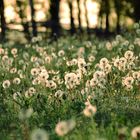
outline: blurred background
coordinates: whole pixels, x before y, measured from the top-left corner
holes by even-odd
[[[0,40],[3,41],[11,37],[14,37],[13,32],[17,35],[21,32],[21,36],[25,38],[25,40],[29,40],[33,37],[37,36],[42,33],[45,36],[56,36],[58,37],[62,35],[67,35],[68,32],[70,35],[77,34],[81,35],[86,34],[90,36],[93,33],[100,35],[104,34],[106,36],[113,33],[119,33],[125,29],[130,30],[134,22],[138,22],[140,18],[140,0],[0,0]]]

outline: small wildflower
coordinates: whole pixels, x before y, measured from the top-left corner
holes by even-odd
[[[91,56],[88,57],[89,62],[94,62],[95,61],[95,57],[91,55]]]
[[[30,118],[33,112],[33,110],[34,109],[30,108],[26,110],[21,110],[19,113],[19,118],[20,120],[24,120]]]
[[[21,81],[20,78],[14,78],[13,83],[17,85],[19,85]]]
[[[10,87],[11,84],[9,80],[5,80],[2,85],[4,87],[2,88],[6,88],[5,89]]]
[[[35,76],[39,74],[39,70],[36,68],[32,68],[31,71],[31,75]]]
[[[86,65],[86,63],[84,59],[83,58],[79,58],[78,61],[78,67],[81,68],[85,67]]]
[[[18,49],[14,48],[11,50],[11,54],[16,55],[17,54],[17,50]]]
[[[46,87],[53,89],[56,89],[57,85],[56,84],[53,80],[46,80]]]
[[[32,131],[31,134],[31,140],[49,140],[49,137],[47,133],[44,129],[36,129]]]
[[[74,128],[76,124],[74,120],[69,120],[67,121],[62,121],[57,124],[55,128],[55,132],[58,134],[56,135],[63,136],[65,135]]]
[[[30,87],[28,90],[29,94],[33,94],[36,93],[36,89],[34,87]]]
[[[13,95],[13,99],[16,100],[17,100],[18,97],[21,97],[21,93],[19,92],[15,92]]]
[[[140,77],[140,72],[135,71],[135,72],[132,73],[133,78],[135,79],[139,79]]]
[[[57,135],[62,136],[66,135],[68,132],[68,126],[66,121],[62,121],[58,123],[55,128],[55,133],[56,131]]]
[[[140,126],[138,126],[134,128],[133,129],[131,132],[131,134],[132,138],[136,139],[140,138]]]
[[[122,82],[123,82],[123,85],[128,86],[128,85],[132,85],[134,81],[133,77],[128,77],[124,78]]]
[[[17,68],[11,68],[10,71],[11,75],[12,74],[17,72]]]
[[[58,53],[59,58],[60,57],[64,56],[65,53],[64,50],[60,50]]]
[[[3,54],[4,54],[4,49],[2,48],[0,48],[0,55]]]
[[[90,117],[94,115],[96,113],[97,109],[94,105],[93,107],[90,103],[90,105],[87,105],[85,109],[83,111],[84,115],[88,117]]]
[[[108,60],[107,58],[102,58],[100,61],[100,66],[103,67],[110,62]]]
[[[134,55],[135,54],[131,51],[126,51],[124,55],[124,56],[127,60],[131,59]]]
[[[109,42],[107,42],[106,45],[106,49],[110,51],[113,49],[111,48],[113,48],[111,43]]]

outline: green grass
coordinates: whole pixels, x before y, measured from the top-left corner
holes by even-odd
[[[129,140],[133,139],[131,132],[135,127],[140,125],[140,42],[140,37],[139,28],[137,27],[130,33],[125,33],[122,35],[118,35],[110,40],[102,40],[95,37],[90,41],[87,40],[85,35],[81,40],[77,37],[62,37],[56,42],[50,44],[48,40],[40,40],[40,37],[35,39],[30,43],[22,45],[7,42],[0,45],[0,130],[0,139],[5,140],[33,140],[30,136],[36,135],[37,132],[43,137],[44,129],[50,140],[121,140]],[[63,125],[62,135],[56,130],[56,126],[60,126],[61,120],[67,125]],[[18,77],[19,84],[16,84],[13,80]],[[47,140],[44,138],[40,139],[35,136],[34,140]],[[119,60],[119,66],[115,66],[115,61]],[[33,68],[37,71],[37,75],[33,75]],[[87,111],[90,111],[89,117],[86,116]],[[18,51],[14,54],[12,53],[13,49]],[[93,110],[88,110],[89,105],[93,109]],[[126,62],[124,63],[121,61],[122,57]],[[36,79],[40,82],[35,85]],[[6,85],[8,84],[6,80],[10,81],[10,85]],[[39,127],[42,130],[36,131],[32,130],[38,130]],[[137,72],[138,76],[135,76],[135,72]],[[94,110],[96,107],[98,111]],[[66,129],[68,130],[64,133],[63,133]],[[80,75],[79,79],[76,78]]]

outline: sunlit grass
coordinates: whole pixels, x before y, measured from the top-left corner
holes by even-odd
[[[128,140],[139,138],[140,128],[140,118],[139,120],[140,112],[140,58],[140,25],[137,23],[131,33],[127,32],[122,35],[118,35],[109,41],[110,40],[102,40],[94,37],[92,41],[87,41],[87,37],[83,36],[81,40],[78,36],[69,37],[69,36],[58,39],[57,42],[50,43],[50,40],[45,40],[40,36],[33,38],[30,43],[26,43],[22,35],[14,32],[8,37],[12,40],[0,45],[0,115],[0,129],[1,127],[0,137],[4,140],[8,139],[37,140],[46,140],[50,139],[59,140],[99,140],[103,139],[108,140],[121,140],[122,137]]]

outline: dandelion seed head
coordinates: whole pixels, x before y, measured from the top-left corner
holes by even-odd
[[[48,133],[43,129],[38,129],[40,128],[33,130],[31,133],[31,140],[49,140],[49,138]]]
[[[3,81],[3,85],[2,83],[3,88],[5,88],[5,89],[10,87],[11,84],[9,80],[7,80]]]
[[[133,128],[131,132],[131,134],[132,138],[137,139],[140,137],[140,126],[136,126],[138,127]]]
[[[88,117],[90,117],[94,115],[96,113],[97,109],[94,105],[93,107],[90,103],[90,105],[87,105],[83,111],[84,115]]]

